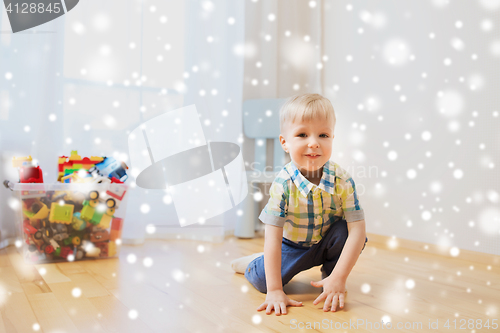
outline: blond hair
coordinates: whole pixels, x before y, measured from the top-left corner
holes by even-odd
[[[294,96],[287,100],[280,110],[280,130],[283,134],[284,124],[289,121],[293,123],[300,115],[300,121],[308,121],[314,119],[324,119],[328,122],[331,122],[335,126],[336,119],[333,107],[330,101],[326,98],[318,94],[305,94]]]

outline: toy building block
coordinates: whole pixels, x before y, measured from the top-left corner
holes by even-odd
[[[96,247],[93,247],[88,250],[88,252],[86,249],[86,253],[85,256],[88,257],[97,257],[99,256],[101,251],[100,248]]]
[[[99,243],[95,243],[95,246],[99,248],[101,250],[99,256],[102,257],[108,257],[108,242],[97,242]]]
[[[116,218],[116,217],[112,219],[110,234],[110,240],[114,241],[118,239],[121,239],[121,236],[123,224],[123,219],[121,218]]]
[[[12,165],[14,168],[18,168],[22,166],[23,164],[23,163],[27,162],[30,166],[32,162],[32,157],[30,156],[27,157],[13,157],[12,161]]]
[[[107,208],[104,212],[100,212],[97,208],[99,204],[99,200],[86,200],[82,202],[84,206],[81,211],[81,218],[90,223],[96,226],[99,225],[108,228],[113,216],[114,212],[114,208]]]
[[[28,217],[29,220],[33,222],[33,221],[40,220],[47,218],[49,214],[49,210],[47,206],[43,203],[38,200],[37,200],[31,205],[29,210],[23,210],[23,214]]]
[[[108,257],[114,257],[117,253],[117,246],[115,242],[114,241],[110,241],[108,244]]]
[[[51,239],[50,242],[50,246],[51,244],[54,249],[55,249],[59,248],[59,244],[57,244],[57,242],[55,240]],[[45,253],[51,253],[46,251],[48,250],[46,249],[45,249]]]
[[[76,260],[80,260],[81,259],[84,257],[85,253],[81,247],[77,247],[76,252]]]
[[[111,178],[114,177],[118,179],[123,182],[127,181],[128,176],[125,170],[129,168],[124,162],[120,162],[112,157],[105,157],[103,161],[96,164],[95,167],[91,168],[90,172],[93,174],[96,172],[102,176]]]
[[[111,180],[111,184],[109,188],[106,192],[106,194],[112,198],[116,202],[115,206],[118,207],[119,204],[123,199],[127,191],[125,186],[113,185],[116,184],[122,184],[124,183],[112,176]]]
[[[99,230],[94,230],[90,235],[90,241],[96,244],[99,242],[103,242],[109,240],[109,234],[107,230],[97,229]]]
[[[87,222],[81,218],[81,212],[78,212],[73,214],[73,217],[71,225],[72,225],[73,229],[79,231],[84,230],[87,226]]]
[[[98,225],[105,214],[101,213],[98,212],[96,208],[92,217],[89,222],[94,225]]]
[[[50,255],[54,253],[55,249],[54,250],[53,246],[49,245],[45,247],[44,252],[47,256],[48,253]]]
[[[43,183],[43,174],[41,169],[40,166],[35,167],[33,166],[20,166],[19,171],[20,183]]]
[[[56,241],[62,241],[68,238],[69,237],[68,230],[68,226],[64,224],[54,223],[51,226],[53,230],[53,239]]]
[[[88,241],[84,240],[82,243],[82,247],[85,252],[85,256],[88,257],[98,257],[100,253],[101,250],[92,243]]]
[[[81,211],[81,218],[86,221],[89,222],[92,218],[95,212],[95,208],[92,207],[88,205],[87,204],[86,206],[84,201],[84,205]]]
[[[71,247],[67,246],[60,246],[61,250],[59,254],[60,257],[63,258],[67,259],[70,254],[73,254],[73,249]]]
[[[72,151],[70,157],[64,156],[60,156],[58,160],[58,181],[60,181],[63,176],[67,175],[66,170],[71,170],[70,174],[71,173],[79,171],[83,169],[87,171],[91,168],[97,163],[100,163],[104,159],[101,157],[92,156],[89,158],[85,157],[83,158],[77,154],[77,151]]]
[[[81,238],[79,236],[75,236],[71,239],[71,243],[76,246],[79,246],[81,243]]]
[[[101,218],[99,224],[98,222],[97,226],[103,229],[108,229],[112,220],[113,217],[107,214],[103,214]]]
[[[29,221],[30,220],[24,220],[23,225],[23,231],[28,235],[34,235],[38,230],[31,225]]]
[[[59,203],[53,202],[52,202],[50,211],[49,220],[50,222],[54,222],[67,224],[71,224],[72,222],[73,215],[74,205],[69,204],[65,204],[61,205]]]

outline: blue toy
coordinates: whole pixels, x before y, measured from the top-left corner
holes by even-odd
[[[123,162],[118,161],[112,157],[105,157],[103,161],[97,164],[93,167],[88,170],[94,176],[100,175],[101,176],[110,178],[114,177],[118,179],[122,182],[126,181],[128,177],[125,170],[128,169],[127,165]]]

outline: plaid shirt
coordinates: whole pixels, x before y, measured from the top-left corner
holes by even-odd
[[[328,161],[323,167],[323,173],[319,186],[310,182],[302,175],[293,162],[288,163],[280,172],[270,187],[270,199],[258,218],[264,223],[284,228],[284,238],[303,246],[309,247],[319,242],[332,224],[341,219],[351,222],[364,219],[364,212],[359,203],[354,182],[349,173],[332,161]]]

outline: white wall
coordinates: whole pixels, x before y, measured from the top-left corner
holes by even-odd
[[[363,1],[349,2],[327,0],[324,5],[324,54],[329,58],[324,62],[325,94],[331,99],[338,115],[333,159],[350,171],[358,187],[367,189],[359,198],[365,210],[368,232],[500,255],[500,209],[499,205],[500,125],[498,90],[500,86],[500,1],[459,2],[455,1]],[[360,174],[371,167],[375,168],[370,176]],[[408,177],[414,171],[416,177]]]

